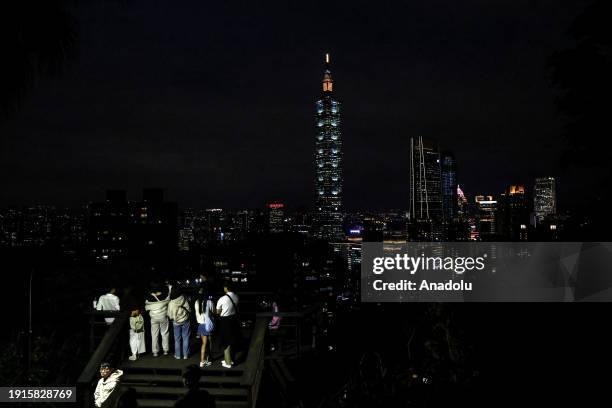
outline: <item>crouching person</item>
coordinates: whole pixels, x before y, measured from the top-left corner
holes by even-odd
[[[94,402],[96,407],[101,408],[107,408],[114,407],[117,399],[121,376],[123,375],[123,371],[116,369],[108,362],[105,362],[100,365],[100,373],[101,377],[97,384],[94,394]]]

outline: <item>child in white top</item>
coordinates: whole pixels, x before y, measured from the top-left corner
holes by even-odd
[[[144,319],[139,310],[133,310],[131,314],[130,321],[130,334],[129,341],[132,354],[129,358],[129,360],[133,361],[137,359],[138,355],[143,353],[146,351],[144,329]]]

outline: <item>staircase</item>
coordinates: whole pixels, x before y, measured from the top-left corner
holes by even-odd
[[[154,358],[150,356],[151,360],[164,360],[165,367],[161,368],[141,366],[124,366],[124,374],[122,378],[122,385],[124,389],[133,387],[138,397],[138,406],[144,408],[151,408],[172,407],[177,399],[187,391],[182,382],[181,373],[182,368],[178,365],[183,366],[197,361],[187,363],[168,356]],[[245,370],[239,366],[228,369],[219,366],[213,367],[207,367],[202,369],[203,374],[200,383],[200,388],[210,393],[216,399],[216,408],[249,408],[249,387],[240,383]]]
[[[288,357],[297,356],[314,345],[314,334],[310,345],[302,345],[301,327],[304,320],[312,317],[319,308],[318,303],[301,312],[263,313],[251,313],[255,317],[245,329],[245,337],[251,338],[243,359],[237,358],[241,363],[229,369],[223,368],[220,363],[221,355],[220,349],[214,355],[213,366],[202,368],[202,377],[200,381],[200,388],[205,390],[214,397],[218,408],[256,408],[264,367],[264,361],[268,358],[268,366],[281,390],[285,406],[294,402],[294,380],[281,360]],[[115,317],[115,321],[107,330],[77,381],[78,407],[91,408],[93,401],[93,392],[99,377],[99,366],[102,361],[122,361],[119,368],[124,372],[122,379],[122,390],[132,388],[136,393],[139,408],[173,407],[177,399],[188,391],[182,383],[182,371],[187,365],[199,363],[199,356],[195,355],[186,360],[177,360],[171,355],[154,357],[148,354],[135,361],[128,361],[127,354],[129,312],[95,311],[88,313],[98,318]],[[283,317],[282,329],[274,334],[279,337],[277,349],[266,357],[265,344],[270,318],[276,315]],[[242,314],[248,315],[242,308]]]

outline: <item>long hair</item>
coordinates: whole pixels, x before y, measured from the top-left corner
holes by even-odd
[[[199,300],[199,314],[203,314],[206,309],[206,305],[209,299],[209,296],[207,291],[203,289],[200,289],[198,298]]]

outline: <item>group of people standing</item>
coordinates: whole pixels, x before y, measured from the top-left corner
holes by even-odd
[[[174,358],[179,359],[187,359],[190,354],[190,345],[192,322],[194,316],[197,323],[197,336],[201,339],[200,360],[200,368],[212,365],[211,348],[211,336],[215,335],[217,342],[224,350],[224,357],[221,363],[223,367],[230,368],[234,365],[233,355],[241,337],[241,331],[238,315],[239,296],[232,290],[230,281],[223,285],[223,295],[214,303],[212,294],[208,285],[202,285],[193,300],[183,288],[170,285],[152,288],[146,296],[144,307],[149,314],[152,344],[151,345],[152,355],[157,358],[162,351],[164,355],[170,354],[170,321],[172,321],[174,341]],[[139,307],[131,309],[130,324],[130,345],[131,353],[130,360],[136,360],[139,355],[146,352],[145,335],[145,323]],[[100,298],[95,306],[99,310],[120,310],[120,303],[114,288]],[[107,324],[111,324],[115,318],[105,318]]]

